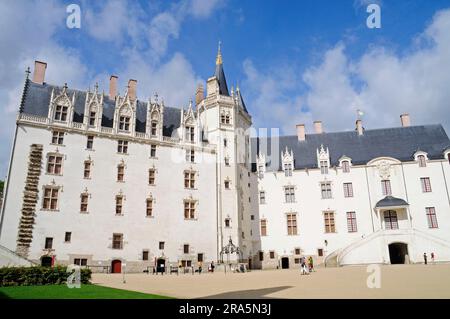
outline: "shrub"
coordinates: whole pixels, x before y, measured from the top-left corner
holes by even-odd
[[[0,268],[0,286],[20,286],[39,285],[62,284],[67,282],[67,278],[71,274],[67,272],[67,266],[46,267],[38,266],[31,267],[6,267]],[[89,284],[90,282],[92,271],[89,269],[80,269],[80,280],[82,284]]]

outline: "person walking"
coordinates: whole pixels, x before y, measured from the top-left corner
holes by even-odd
[[[306,259],[305,257],[301,257],[301,273],[302,275],[306,275],[309,274],[308,271],[306,263]]]
[[[202,262],[199,262],[198,270],[199,276],[201,274],[202,270]]]
[[[427,255],[425,252],[423,255],[424,260],[424,264],[427,265]]]
[[[314,269],[313,260],[312,256],[309,256],[308,261],[309,272],[311,273]]]
[[[211,264],[211,272],[214,273],[214,267],[215,269],[214,261],[212,261]]]
[[[434,252],[431,252],[431,260],[434,265],[435,262],[435,256]]]

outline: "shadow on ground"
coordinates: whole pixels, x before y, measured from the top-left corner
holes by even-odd
[[[275,299],[272,297],[265,297],[268,295],[285,289],[294,288],[291,286],[282,286],[278,287],[274,287],[262,289],[248,290],[241,290],[235,291],[219,294],[201,297],[200,299]]]

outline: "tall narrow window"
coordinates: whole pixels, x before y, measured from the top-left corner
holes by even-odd
[[[156,121],[152,121],[151,124],[151,136],[157,136],[157,123]]]
[[[224,159],[225,166],[230,166],[230,163],[229,158],[227,155]]]
[[[266,198],[265,191],[260,191],[259,193],[260,197],[259,195],[260,199],[260,204],[265,204],[266,202]]]
[[[191,200],[185,200],[184,203],[184,218],[187,219],[194,219],[195,217],[195,201]]]
[[[64,137],[64,132],[60,131],[53,131],[52,134],[52,144],[63,145]]]
[[[185,188],[194,189],[195,187],[195,172],[193,171],[185,171],[184,174],[184,186]]]
[[[83,175],[85,179],[90,179],[91,175],[91,161],[85,161],[84,164],[84,168]]]
[[[92,110],[89,114],[89,126],[95,126],[96,118],[96,112],[92,112]]]
[[[190,142],[194,142],[195,138],[194,140],[194,127],[190,126],[187,126],[185,130],[186,133],[185,137],[186,135],[186,140]]]
[[[292,164],[290,163],[286,163],[285,162],[284,167],[285,176],[288,177],[292,176]]]
[[[297,223],[296,214],[292,213],[286,215],[287,219],[287,225],[288,235],[297,235]]]
[[[225,190],[226,189],[230,189],[230,181],[229,180],[225,180],[224,183]]]
[[[126,116],[120,116],[119,119],[119,130],[124,131],[129,131],[130,127],[130,117]]]
[[[261,236],[267,236],[267,220],[265,219],[261,219],[260,224]]]
[[[63,121],[63,122],[67,121],[68,106],[57,105],[56,107],[54,119],[58,121]]]
[[[221,123],[224,124],[225,122],[225,115],[223,112],[221,115]]]
[[[350,233],[357,232],[357,226],[356,213],[354,212],[347,212],[347,222],[348,232]]]
[[[382,188],[382,192],[383,196],[391,196],[392,194],[392,192],[390,180],[382,180],[381,183]]]
[[[387,230],[393,230],[398,229],[398,224],[397,213],[394,211],[389,210],[389,211],[384,212],[384,216],[385,228]]]
[[[80,196],[81,201],[80,206],[80,212],[84,213],[88,212],[88,201],[89,195],[84,193]]]
[[[183,247],[183,253],[185,254],[189,254],[189,245],[188,244],[184,244]]]
[[[149,185],[155,185],[155,169],[149,169],[148,181]]]
[[[344,173],[349,173],[350,171],[350,165],[349,161],[343,161],[342,164],[342,169]]]
[[[59,189],[54,187],[45,187],[44,190],[43,202],[43,206],[42,208],[46,210],[57,210],[58,208],[58,199]]]
[[[115,199],[115,207],[116,215],[122,215],[123,211],[123,196],[121,195],[117,195]]]
[[[153,198],[147,198],[146,201],[146,216],[148,217],[152,217],[153,215]]]
[[[59,155],[50,155],[48,156],[47,173],[50,174],[61,175],[62,171],[62,161],[63,157]]]
[[[128,148],[128,141],[120,140],[118,140],[118,147],[117,151],[118,153],[127,154]]]
[[[153,143],[150,147],[150,157],[155,158],[156,158],[156,145],[153,145]]]
[[[264,165],[259,165],[258,168],[258,176],[261,180],[264,176]]]
[[[159,248],[160,250],[164,250],[165,244],[165,242],[159,242]]]
[[[230,218],[225,218],[225,227],[228,228],[230,227]]]
[[[321,174],[328,174],[328,162],[326,161],[320,161],[320,166]]]
[[[192,149],[187,149],[186,152],[186,162],[194,163],[195,161],[195,151]]]
[[[426,167],[426,159],[424,155],[420,155],[416,158],[418,159],[419,167]]]
[[[432,192],[430,179],[429,177],[425,177],[420,179],[421,180],[422,190],[424,193],[431,192]]]
[[[69,232],[65,232],[65,243],[70,243],[71,241],[71,234],[73,233]]]
[[[329,182],[322,182],[321,185],[321,195],[322,199],[331,199],[332,197],[331,183]]]
[[[324,219],[325,229],[325,233],[334,233],[336,232],[335,225],[335,219],[334,212],[324,212]]]
[[[230,124],[230,115],[227,114],[225,117],[225,122],[226,124]]]
[[[53,238],[49,237],[46,237],[45,240],[45,249],[52,249],[53,247]]]
[[[434,207],[427,207],[426,210],[426,214],[428,223],[428,227],[432,229],[434,228],[438,228],[438,223],[436,215],[436,212]]]
[[[142,255],[142,260],[144,261],[148,261],[149,259],[149,251],[147,250],[143,250]]]
[[[224,147],[227,147],[227,140],[225,137],[223,141]]]
[[[284,187],[285,195],[285,202],[288,203],[294,203],[295,201],[295,187],[293,186],[286,186]]]
[[[123,164],[119,164],[117,167],[117,181],[119,182],[123,182],[124,180],[124,172],[125,166]]]
[[[344,197],[348,198],[353,197],[353,188],[352,183],[345,183],[343,184],[344,192]]]
[[[93,148],[94,136],[87,136],[87,142],[86,147],[88,150],[92,150]]]
[[[123,247],[123,234],[119,234],[115,233],[116,234],[113,234],[112,244],[112,248],[115,249],[122,249]]]

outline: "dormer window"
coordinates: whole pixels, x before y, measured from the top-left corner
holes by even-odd
[[[258,168],[258,176],[261,180],[264,176],[264,167],[263,165],[259,165]]]
[[[350,165],[349,161],[343,161],[342,164],[342,169],[343,173],[349,173],[350,171]]]
[[[320,161],[320,166],[321,174],[328,174],[328,161]]]
[[[284,167],[285,176],[288,177],[292,176],[292,163],[286,163],[285,162]]]
[[[54,119],[58,121],[63,121],[63,122],[67,121],[68,108],[67,106],[57,105],[56,107]]]
[[[157,123],[156,121],[152,121],[151,124],[151,136],[157,136]]]
[[[194,127],[190,126],[187,126],[185,130],[186,130],[185,133],[186,140],[190,142],[194,142]]]
[[[92,110],[89,115],[89,126],[95,126],[96,118],[96,112],[92,112]]]
[[[419,167],[426,167],[426,159],[425,155],[418,155],[417,160],[419,164]]]
[[[129,131],[130,127],[130,117],[126,116],[120,116],[119,121],[119,130],[124,131]]]

